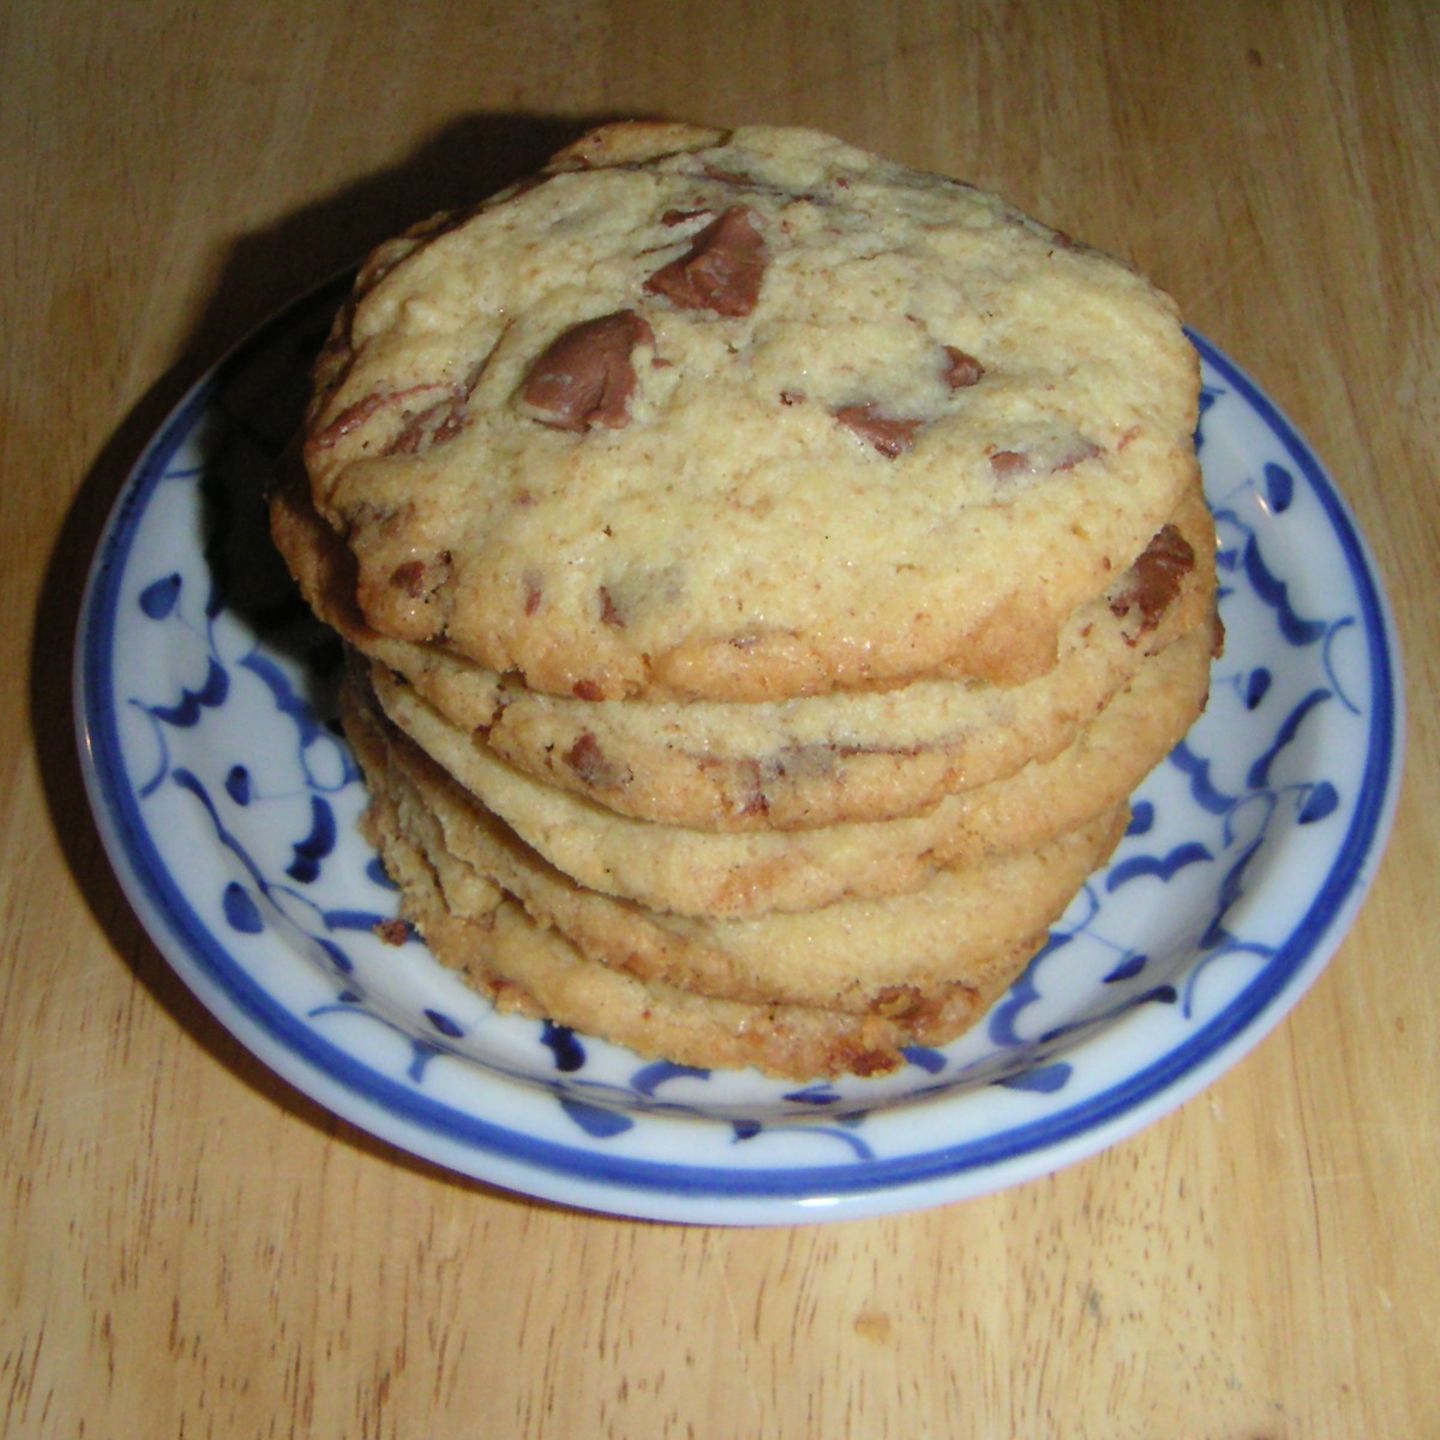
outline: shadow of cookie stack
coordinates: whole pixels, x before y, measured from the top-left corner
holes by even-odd
[[[901,168],[812,131],[629,124],[593,131],[532,180],[386,244],[368,259],[320,357],[300,463],[272,499],[273,532],[309,603],[348,643],[344,720],[373,797],[366,825],[426,942],[498,1003],[685,1064],[757,1067],[794,1078],[894,1069],[907,1046],[944,1043],[981,1018],[1126,829],[1128,796],[1203,710],[1216,646],[1214,536],[1193,451],[1198,365],[1169,300],[1133,272],[965,184]]]

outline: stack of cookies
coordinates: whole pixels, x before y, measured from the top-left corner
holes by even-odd
[[[1193,450],[1198,365],[1169,300],[1133,272],[967,185],[893,165],[814,131],[628,123],[590,133],[534,177],[469,210],[424,223],[368,259],[321,355],[300,460],[272,500],[273,532],[310,605],[348,644],[344,721],[373,795],[367,827],[427,943],[501,1005],[697,1067],[752,1065],[787,1078],[883,1071],[971,1026],[1012,981],[1127,826],[1127,797],[1201,713],[1216,645],[1214,538]]]

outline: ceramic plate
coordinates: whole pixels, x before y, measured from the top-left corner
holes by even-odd
[[[1373,566],[1350,513],[1313,453],[1249,378],[1199,336],[1204,371],[1201,458],[1221,540],[1222,612],[1230,635],[1204,719],[1141,789],[1130,831],[1108,868],[1092,878],[1020,981],[977,1029],[945,1049],[919,1049],[890,1077],[799,1085],[655,1062],[558,1027],[499,1015],[413,940],[396,947],[375,934],[397,898],[356,827],[366,796],[332,718],[338,647],[306,617],[269,545],[260,493],[303,405],[308,364],[342,292],[332,285],[272,320],[188,395],[146,451],[117,502],[90,576],[77,652],[77,715],[89,793],[110,858],[150,935],[190,986],[247,1047],[306,1094],[369,1132],[456,1171],[552,1201],[635,1216],[721,1223],[779,1223],[880,1213],[952,1201],[1043,1174],[1109,1145],[1188,1098],[1252,1047],[1294,1004],[1337,947],[1375,871],[1393,814],[1401,757],[1400,674],[1392,627]]]

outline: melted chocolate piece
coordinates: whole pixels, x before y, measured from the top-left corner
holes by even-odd
[[[737,171],[729,171],[705,161],[701,167],[705,177],[733,186],[745,186],[754,184],[751,178]]]
[[[614,763],[605,756],[592,732],[584,731],[563,757],[566,764],[572,769],[583,784],[593,789],[613,789],[622,787],[630,782],[632,775],[628,767]]]
[[[581,433],[598,424],[615,430],[629,424],[628,404],[637,380],[630,354],[638,344],[653,344],[653,333],[647,322],[633,310],[621,310],[571,327],[554,340],[533,363],[521,387],[520,398],[546,426]]]
[[[1008,450],[1002,450],[993,453],[990,457],[991,470],[996,478],[1002,480],[1010,479],[1030,471],[1032,464],[1029,456],[1020,452]]]
[[[1109,604],[1112,613],[1121,618],[1137,606],[1141,615],[1141,633],[1153,630],[1176,595],[1185,576],[1193,567],[1195,559],[1194,549],[1175,526],[1167,524],[1156,535],[1131,568],[1126,590]]]
[[[602,623],[613,628],[624,629],[626,624],[624,617],[607,587],[601,585],[598,590],[601,607],[601,619]]]
[[[659,269],[644,282],[645,293],[662,295],[679,309],[708,309],[728,317],[747,316],[754,310],[768,259],[763,239],[753,220],[754,212],[743,206],[731,207],[696,235],[689,252]]]
[[[386,454],[415,454],[454,439],[467,427],[470,417],[465,402],[468,397],[464,390],[458,390],[450,397],[438,402],[413,418],[387,449]]]
[[[912,448],[916,433],[922,424],[920,420],[885,416],[873,402],[867,404],[842,407],[834,412],[836,420],[859,436],[883,455],[893,459]]]
[[[377,414],[405,402],[415,395],[450,388],[439,383],[423,383],[397,391],[372,393],[346,407],[333,421],[312,438],[311,445],[318,450],[329,449],[340,440],[365,424]]]
[[[451,553],[447,550],[440,552],[429,562],[417,558],[399,565],[390,574],[389,583],[413,599],[427,599],[449,578],[452,560]]]
[[[1081,436],[1077,441],[1053,467],[1054,473],[1068,472],[1080,463],[1097,457],[1103,453],[1098,445]]]
[[[420,598],[425,592],[425,564],[418,559],[399,565],[390,575],[390,584],[403,591],[412,598]]]
[[[943,348],[946,358],[944,378],[951,390],[972,387],[986,374],[984,368],[975,357],[953,346],[947,345]]]

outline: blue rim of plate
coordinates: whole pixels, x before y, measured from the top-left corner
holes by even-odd
[[[1300,920],[1251,984],[1181,1043],[1112,1086],[1073,1105],[977,1139],[933,1146],[863,1164],[718,1166],[666,1163],[538,1137],[410,1089],[322,1036],[270,996],[198,913],[159,853],[122,752],[113,681],[119,589],[141,517],[177,450],[216,395],[222,377],[301,313],[336,302],[349,280],[334,281],[272,317],[184,396],[138,461],[113,508],[88,579],[75,655],[76,720],[87,787],[105,847],[132,904],[157,945],[196,993],[239,1038],[296,1087],[365,1130],[466,1175],[562,1203],[641,1217],[727,1223],[785,1223],[871,1214],[941,1203],[1030,1179],[1097,1152],[1183,1102],[1249,1049],[1292,1008],[1337,947],[1372,881],[1395,812],[1403,748],[1401,677],[1393,624],[1364,541],[1334,483],[1292,425],[1245,372],[1202,335],[1190,335],[1208,371],[1239,396],[1281,447],[1323,509],[1357,594],[1369,673],[1371,714],[1358,801],[1330,866]]]

